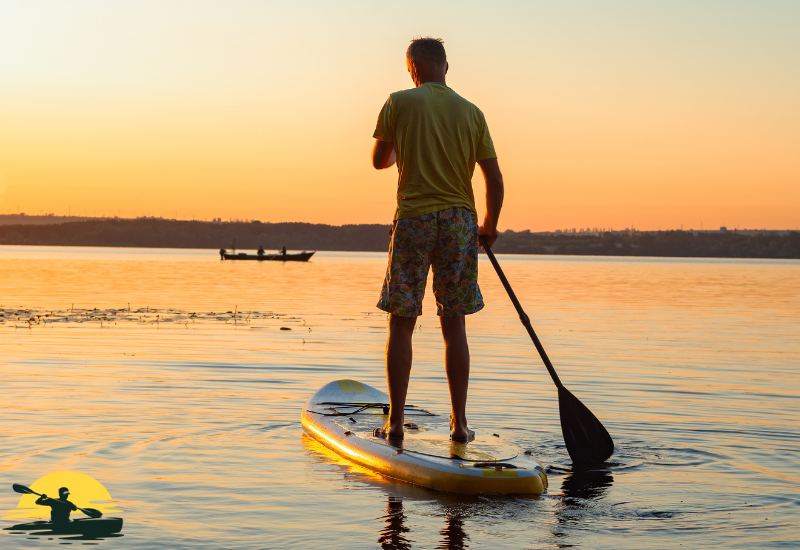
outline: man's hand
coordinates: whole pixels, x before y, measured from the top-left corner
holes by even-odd
[[[479,236],[485,235],[490,248],[497,239],[499,235],[497,228],[498,221],[504,198],[504,185],[498,162],[496,158],[492,158],[478,161],[484,177],[486,186],[486,212],[483,224],[479,227],[478,232]],[[482,242],[480,247],[483,248]]]
[[[497,239],[499,234],[496,227],[487,227],[485,222],[483,226],[482,224],[478,229],[479,241],[481,249],[484,249],[483,242],[479,237],[485,236],[488,242],[489,247],[491,248]]]
[[[395,164],[396,160],[396,154],[392,143],[379,140],[376,139],[372,153],[372,163],[374,168],[378,170],[388,168]]]

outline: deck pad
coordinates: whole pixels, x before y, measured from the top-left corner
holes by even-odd
[[[474,462],[511,460],[519,455],[519,448],[491,434],[475,430],[475,439],[466,444],[450,441],[449,417],[434,414],[413,405],[406,405],[405,422],[413,422],[419,429],[405,428],[405,435],[402,441],[379,438],[373,435],[373,429],[384,426],[388,418],[384,411],[388,410],[389,399],[387,394],[354,380],[338,380],[316,396],[316,401],[308,411],[329,415],[333,422],[358,437],[407,452],[413,452],[441,458],[457,458]]]
[[[444,458],[459,458],[463,460],[479,462],[504,461],[514,459],[519,453],[518,447],[490,434],[475,429],[475,439],[467,443],[454,442],[450,438],[450,420],[438,415],[422,418],[415,416],[406,418],[418,426],[418,429],[404,428],[404,438],[400,441],[375,437],[372,430],[384,426],[388,416],[382,415],[359,415],[351,417],[357,421],[353,423],[348,417],[338,417],[333,421],[361,438],[373,440],[378,443],[408,452],[414,452]]]

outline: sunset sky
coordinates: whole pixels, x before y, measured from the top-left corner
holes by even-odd
[[[485,112],[506,182],[506,203],[499,228],[542,230],[577,227],[664,229],[685,227],[797,228],[800,223],[800,7],[798,0],[584,1],[309,1],[5,1],[0,4],[0,212],[209,218],[214,217],[328,223],[389,223],[395,207],[396,169],[375,172],[369,159],[376,116],[389,93],[413,86],[404,64],[404,51],[413,36],[430,35],[444,39],[450,65],[447,84]],[[476,169],[476,196],[483,194],[482,179]]]

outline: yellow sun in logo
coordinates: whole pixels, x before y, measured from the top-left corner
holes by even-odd
[[[28,486],[33,491],[40,494],[45,494],[51,498],[58,498],[60,488],[65,487],[69,489],[69,501],[81,508],[94,508],[100,510],[103,514],[120,512],[109,493],[100,482],[85,474],[71,471],[49,473]],[[3,519],[32,518],[50,518],[50,508],[46,506],[36,505],[35,502],[39,497],[35,495],[25,494],[20,498],[17,509],[13,511]],[[82,515],[79,511],[72,514]]]

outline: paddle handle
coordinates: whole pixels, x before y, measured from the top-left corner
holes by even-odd
[[[522,323],[538,351],[553,381],[558,388],[564,388],[554,368],[536,334],[530,322],[529,318],[523,309],[501,268],[485,237],[480,235],[480,240],[486,253],[495,269],[517,312]]]

